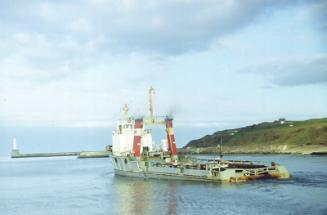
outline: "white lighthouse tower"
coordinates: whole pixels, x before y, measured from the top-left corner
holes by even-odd
[[[11,157],[15,157],[19,155],[19,150],[17,148],[17,144],[16,137],[14,137],[12,143],[12,150]]]
[[[16,150],[17,150],[17,144],[16,137],[13,138],[13,144],[12,142],[13,148],[11,149]]]

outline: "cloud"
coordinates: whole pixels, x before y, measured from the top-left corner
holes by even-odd
[[[96,48],[105,47],[107,51],[147,51],[164,54],[178,54],[193,50],[206,50],[216,38],[235,32],[252,23],[256,18],[277,8],[288,6],[290,1],[267,0],[263,1],[253,0],[248,1],[236,0],[218,1],[214,0],[192,1],[185,0],[181,1],[165,0],[152,1],[148,0],[137,1],[133,0],[119,1],[110,0],[104,1],[85,0],[80,2],[72,1],[44,1],[29,3],[20,2],[19,6],[11,2],[3,3],[0,17],[4,20],[3,27],[16,28],[23,31],[50,35],[54,43],[64,35],[76,38],[81,44],[99,38],[103,38]]]
[[[316,19],[319,20],[320,25],[319,25],[324,32],[325,30],[325,34],[327,30],[327,1],[321,0],[320,1],[316,1],[312,8],[312,12],[313,16],[315,16]]]
[[[162,0],[156,1],[144,0],[140,1],[128,0],[123,1],[85,0],[80,2],[72,1],[40,1],[26,2],[0,1],[0,63],[2,67],[0,74],[2,78],[10,78],[42,84],[65,79],[79,77],[89,70],[94,69],[99,65],[105,67],[115,59],[133,58],[136,53],[153,56],[164,55],[174,56],[190,51],[206,50],[215,39],[235,32],[254,22],[259,17],[275,9],[290,6],[289,1],[276,1],[272,0],[260,1],[255,0],[245,1],[236,0],[218,1],[213,0],[193,1],[186,0],[182,1]],[[321,14],[323,3],[317,2],[314,8]],[[101,69],[107,72],[122,71],[119,69]],[[138,76],[148,76],[148,74]]]
[[[327,55],[322,56],[308,57],[304,58],[288,59],[276,60],[272,62],[257,66],[253,69],[244,69],[253,73],[253,72],[266,78],[270,81],[271,84],[278,86],[295,86],[315,84],[327,84]]]
[[[170,110],[169,105],[181,105],[184,114],[189,107],[189,113],[184,115],[174,112],[180,118],[198,115],[198,125],[211,124],[204,119],[210,118],[217,113],[215,107],[222,107],[220,112],[226,114],[230,109],[212,101],[214,96],[232,88],[236,91],[247,91],[242,84],[246,81],[237,75],[233,78],[236,68],[229,65],[242,65],[243,54],[237,57],[239,50],[246,46],[250,49],[255,42],[254,32],[248,41],[240,41],[236,44],[232,41],[234,49],[231,55],[224,47],[214,47],[217,41],[239,32],[243,29],[260,19],[259,25],[265,25],[263,19],[278,10],[293,7],[295,1],[257,0],[230,0],[222,1],[210,0],[194,1],[184,0],[180,1],[164,0],[153,1],[147,0],[117,0],[46,1],[18,2],[5,0],[0,2],[0,117],[8,121],[12,120],[23,124],[28,122],[33,123],[47,124],[55,122],[59,125],[84,126],[105,126],[119,115],[120,104],[128,103],[136,113],[145,113],[147,102],[146,88],[151,84],[161,93],[157,113],[165,113]],[[269,80],[276,85],[293,85],[301,83],[298,79],[315,82],[323,79],[324,73],[314,78],[306,73],[311,68],[323,68],[325,64],[320,67],[303,66],[302,59],[291,62],[282,62],[283,68],[278,68],[279,62],[267,64],[262,67],[269,72]],[[293,68],[299,63],[297,70],[299,75],[288,71]],[[197,104],[207,104],[214,109],[209,109]],[[321,2],[315,1],[316,8],[320,7]],[[251,60],[260,64],[256,57]],[[317,9],[317,13],[322,14],[323,10]],[[233,96],[235,100],[239,98],[238,94]],[[308,2],[299,0],[295,3]],[[215,65],[223,65],[221,69]],[[289,82],[296,79],[295,83]],[[317,63],[312,59],[313,64]]]

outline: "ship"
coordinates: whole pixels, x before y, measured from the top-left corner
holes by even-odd
[[[256,161],[232,160],[225,160],[221,154],[218,158],[208,159],[201,159],[195,156],[178,154],[173,125],[173,119],[171,116],[159,117],[154,117],[153,104],[153,100],[154,90],[151,86],[148,91],[149,95],[149,117],[136,117],[130,116],[128,106],[124,105],[122,109],[123,117],[118,121],[115,129],[112,133],[112,146],[111,161],[116,175],[122,176],[146,178],[157,179],[166,179],[196,181],[218,183],[229,182],[231,183],[262,179],[288,179],[292,176],[285,167],[274,162],[268,163]],[[162,139],[159,144],[154,144],[151,125],[161,125],[167,139]]]

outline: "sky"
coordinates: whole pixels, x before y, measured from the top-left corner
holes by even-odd
[[[148,116],[148,100],[147,91],[150,86],[155,87],[154,108],[157,115],[171,114],[174,118],[176,128],[209,129],[217,130],[243,126],[264,121],[272,121],[281,117],[293,120],[327,117],[327,2],[322,0],[203,0],[199,1],[185,0],[85,0],[51,1],[43,0],[19,1],[1,0],[0,8],[0,127],[7,128],[15,127],[24,128],[111,128],[121,116],[121,108],[124,103],[129,105],[130,113],[136,116]]]

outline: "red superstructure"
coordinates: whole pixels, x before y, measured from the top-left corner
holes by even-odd
[[[135,120],[134,129],[134,133],[133,150],[133,155],[136,157],[140,157],[141,155],[141,145],[142,137],[143,123],[143,119],[137,119]]]
[[[172,156],[177,156],[177,150],[176,145],[174,132],[173,127],[173,119],[169,118],[167,118],[165,119],[166,125],[167,135],[168,145],[168,149]]]

